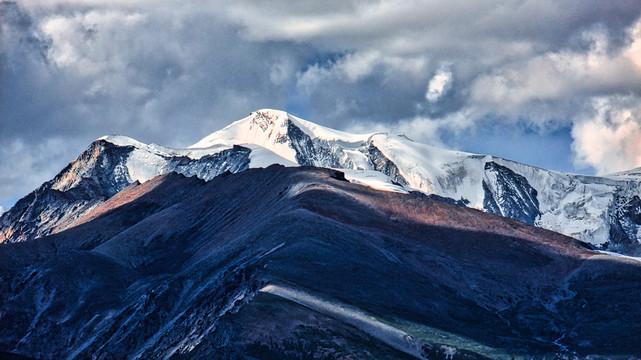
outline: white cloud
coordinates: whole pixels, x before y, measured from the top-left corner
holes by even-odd
[[[285,84],[292,79],[294,75],[296,70],[294,62],[290,58],[286,57],[282,57],[273,64],[270,69],[269,78],[274,85],[281,85]]]
[[[425,71],[427,60],[423,57],[400,57],[392,56],[375,51],[360,51],[345,55],[334,61],[329,61],[311,66],[302,72],[298,73],[298,86],[306,92],[311,93],[326,81],[338,82],[352,84],[356,84],[369,78],[376,75],[377,71],[382,72],[387,78],[391,77],[420,76]]]
[[[298,86],[309,93],[313,92],[318,85],[327,80],[334,81],[339,81],[349,83],[355,83],[371,75],[375,67],[385,62],[385,60],[381,54],[375,51],[368,52],[359,52],[348,54],[333,62],[329,61],[323,64],[315,64],[304,71],[298,74]]]
[[[641,72],[641,19],[634,26],[629,29],[629,36],[632,40],[628,48],[624,53],[637,67],[637,72]]]
[[[297,74],[297,88],[306,94],[312,94],[323,81],[330,79],[332,75],[332,71],[328,68],[322,66],[318,64],[314,64],[304,71]]]
[[[439,100],[443,95],[449,91],[452,85],[453,76],[447,65],[443,65],[437,71],[428,84],[428,88],[425,96],[428,101],[433,103]]]
[[[630,169],[641,166],[641,108],[639,99],[628,97],[612,97],[608,98],[596,98],[592,100],[593,113],[576,124],[571,132],[575,141],[573,146],[577,156],[576,162],[580,165],[588,165],[594,167],[598,173],[603,174]]]
[[[538,102],[565,100],[577,96],[589,98],[592,94],[616,91],[626,92],[634,89],[641,90],[641,73],[636,72],[628,54],[630,47],[619,50],[610,50],[611,44],[603,28],[597,27],[583,33],[583,38],[590,46],[588,51],[566,49],[560,51],[546,52],[531,58],[519,59],[500,68],[493,69],[491,73],[480,75],[470,86],[471,100],[500,112],[512,115],[521,111],[526,105]],[[559,112],[556,116],[568,116],[563,112]]]
[[[375,51],[370,51],[370,52],[350,54],[341,59],[337,65],[337,66],[344,74],[349,82],[355,82],[371,74],[373,69],[381,60],[381,55]]]

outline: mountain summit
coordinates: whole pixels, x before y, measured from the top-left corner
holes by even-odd
[[[20,201],[0,219],[0,241],[17,242],[55,232],[68,227],[77,217],[135,182],[141,183],[171,171],[208,180],[226,171],[234,172],[277,164],[288,166],[311,166],[341,169],[348,180],[383,190],[402,192],[416,191],[448,198],[471,207],[565,234],[609,250],[627,253],[637,253],[641,239],[641,175],[632,171],[601,177],[577,175],[547,170],[492,156],[446,150],[415,142],[404,136],[397,136],[384,133],[352,134],[327,128],[277,110],[265,109],[256,111],[184,149],[144,144],[124,136],[108,136],[98,139],[82,154],[54,178]]]

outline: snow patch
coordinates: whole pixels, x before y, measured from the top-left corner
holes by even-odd
[[[442,345],[441,348],[446,359],[453,359],[457,352],[457,350],[456,348],[444,345]]]
[[[117,135],[106,135],[95,140],[98,141],[102,140],[119,146],[126,146],[143,147],[147,145],[127,136]]]
[[[283,242],[269,250],[261,255],[258,256],[258,258],[262,258],[272,253],[281,248],[285,245],[285,242]]]
[[[346,179],[351,182],[354,183],[367,186],[377,190],[396,192],[408,194],[407,190],[401,186],[393,183],[390,177],[377,171],[371,170],[338,169],[344,173]]]
[[[353,144],[366,142],[375,133],[357,134],[349,133],[333,129],[316,124],[306,120],[301,119],[292,115],[288,115],[290,120],[309,136],[328,141],[334,141]]]
[[[145,182],[157,176],[165,173],[169,171],[167,164],[167,160],[158,154],[136,148],[127,159],[126,164],[129,174],[130,179],[139,181],[141,183]]]
[[[274,164],[280,164],[286,166],[298,166],[298,164],[282,157],[275,153],[261,146],[252,144],[243,144],[240,146],[246,147],[251,149],[250,157],[250,168],[264,168]]]
[[[617,258],[641,263],[641,257],[637,257],[625,255],[607,251],[597,250],[598,253],[606,255],[615,257]]]

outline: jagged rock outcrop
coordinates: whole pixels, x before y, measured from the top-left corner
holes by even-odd
[[[528,182],[526,178],[518,174],[506,167],[493,162],[487,162],[484,167],[488,181],[484,179],[482,183],[485,194],[484,201],[484,209],[488,212],[518,220],[531,225],[540,217],[539,202],[537,198],[537,192]]]
[[[44,236],[67,228],[86,213],[132,184],[136,184],[146,180],[150,176],[154,176],[172,171],[189,176],[196,176],[205,180],[209,180],[227,171],[236,172],[248,169],[250,149],[236,146],[197,158],[191,158],[185,155],[153,152],[141,145],[124,143],[120,144],[103,139],[99,139],[92,144],[53,179],[18,201],[15,206],[0,217],[0,242],[20,242]]]

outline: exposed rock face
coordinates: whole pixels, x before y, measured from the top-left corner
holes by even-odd
[[[354,162],[346,155],[341,147],[335,145],[328,141],[316,138],[312,138],[304,132],[289,119],[287,122],[287,135],[284,141],[288,143],[296,152],[296,159],[298,164],[302,166],[312,166],[350,169],[355,167]],[[369,161],[373,170],[378,171],[388,176],[395,182],[401,185],[405,186],[409,185],[400,173],[396,165],[389,159],[370,141],[363,142],[357,150]]]
[[[635,195],[631,197],[624,194],[617,193],[614,198],[610,213],[610,241],[615,247],[622,248],[626,248],[631,247],[638,248],[639,245],[638,240],[641,235],[641,201],[639,196]]]
[[[641,262],[591,251],[580,241],[502,217],[413,194],[382,192],[341,180],[335,169],[271,167],[217,177],[208,182],[173,173],[131,185],[84,214],[73,226],[47,237],[0,245],[0,350],[39,359],[134,358],[205,359],[284,358],[443,359],[450,357],[469,359],[506,358],[557,358],[640,354],[641,343],[635,340],[641,330],[640,290]],[[305,294],[318,310],[261,290],[271,283]],[[399,346],[388,339],[397,331],[408,335]],[[340,316],[322,311],[324,305],[341,309]],[[366,314],[352,322],[349,313]]]
[[[88,210],[127,187],[131,183],[124,165],[127,158],[134,148],[117,146],[105,141],[96,141],[84,152],[64,169],[52,180],[43,184],[33,192],[20,200],[7,212],[0,219],[0,242],[7,241],[13,242],[22,241],[49,234],[56,226],[68,221],[72,221]]]
[[[219,152],[196,159],[185,156],[175,156],[166,158],[167,164],[167,171],[173,171],[188,176],[195,176],[206,181],[210,180],[219,175],[226,172],[230,172],[234,173],[248,169],[249,165],[249,157],[251,150],[241,146],[236,145],[229,149],[223,150]]]
[[[483,180],[483,188],[485,193],[484,204],[484,208],[487,212],[515,219],[531,225],[540,217],[539,202],[537,198],[537,192],[528,182],[526,178],[518,174],[506,167],[493,162],[487,162],[484,168],[488,177],[493,181],[487,181]]]
[[[236,172],[248,169],[250,149],[238,146],[196,159],[185,156],[171,156],[147,153],[137,147],[128,145],[122,146],[103,140],[97,140],[84,152],[64,169],[52,180],[43,184],[37,189],[17,202],[15,206],[0,217],[0,242],[20,242],[47,235],[67,227],[83,215],[106,200],[137,181],[131,174],[137,172],[147,172],[155,175],[171,171],[208,180],[227,171]],[[136,160],[140,153],[155,160],[150,162]]]
[[[340,167],[342,167],[339,159],[335,152],[331,150],[327,147],[327,143],[323,144],[323,142],[317,139],[313,139],[290,121],[287,121],[287,136],[285,141],[296,151],[296,159],[298,164],[302,166]]]
[[[367,154],[369,155],[369,159],[373,166],[374,170],[379,171],[387,175],[394,181],[404,186],[409,186],[408,182],[404,179],[396,165],[385,156],[375,145],[370,143],[367,150]]]

